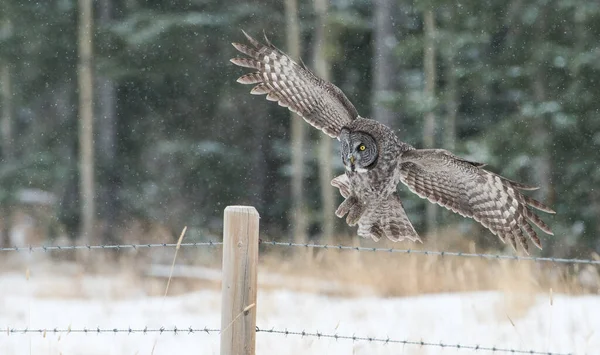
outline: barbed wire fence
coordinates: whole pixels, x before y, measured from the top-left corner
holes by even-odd
[[[258,244],[266,246],[284,247],[290,247],[310,249],[336,250],[362,252],[407,254],[446,257],[458,257],[488,259],[493,260],[506,260],[540,262],[544,262],[562,264],[579,264],[600,265],[600,260],[589,259],[523,256],[515,255],[483,253],[455,252],[415,249],[407,249],[385,248],[353,246],[337,244],[300,243],[260,240]],[[0,252],[15,252],[26,253],[60,251],[83,250],[131,250],[155,248],[175,248],[179,245],[176,243],[153,243],[149,244],[109,244],[87,245],[60,245],[8,247],[0,248]],[[179,247],[215,247],[222,246],[224,242],[216,241],[207,241],[203,242],[181,243]]]
[[[373,337],[353,334],[352,335],[315,331],[279,329],[275,328],[262,328],[255,325],[255,332],[259,333],[289,337],[328,339],[343,341],[361,342],[385,344],[395,344],[446,349],[480,351],[498,353],[548,355],[566,355],[570,353],[547,351],[542,351],[531,349],[515,349],[491,345],[449,343],[415,340]],[[315,243],[300,243],[259,240],[258,245],[274,247],[350,251],[359,252],[403,254],[410,255],[422,255],[436,257],[450,257],[477,258],[491,260],[505,260],[565,264],[577,264],[600,265],[600,260],[527,256],[500,254],[451,252],[430,250],[385,248],[319,244]],[[103,334],[160,334],[187,335],[204,334],[208,335],[221,334],[222,329],[212,327],[146,327],[142,328],[122,327],[68,328],[19,328],[7,326],[4,331],[0,330],[0,334],[7,336],[14,336],[32,334],[37,334],[45,337],[49,335],[68,334],[98,335]],[[114,250],[119,251],[158,248],[204,248],[221,247],[225,244],[220,241],[207,241],[203,242],[167,243],[121,244],[73,245],[53,245],[0,247],[0,253],[44,253],[58,251],[83,251]]]
[[[383,338],[342,334],[335,333],[331,334],[318,331],[295,330],[271,328],[267,329],[256,327],[256,332],[260,333],[309,338],[326,339],[357,342],[377,343],[386,345],[391,344],[448,349],[482,351],[497,353],[526,354],[541,355],[570,355],[570,353],[564,353],[518,349],[489,346],[461,344],[455,343],[434,342],[410,340],[404,340],[389,338]],[[206,327],[202,328],[186,327],[175,327],[115,328],[54,328],[50,329],[42,328],[37,329],[21,328],[6,328],[6,335],[36,334],[43,336],[65,334],[99,335],[103,334],[123,334],[127,335],[140,334],[146,335],[155,334],[189,335],[196,334],[204,334],[211,335],[220,333],[220,329]]]

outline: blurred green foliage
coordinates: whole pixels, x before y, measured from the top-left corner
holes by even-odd
[[[259,37],[263,29],[273,43],[285,50],[285,27],[282,2],[274,0],[256,1],[150,1],[110,0],[111,20],[95,22],[95,75],[109,79],[116,89],[115,131],[96,131],[96,135],[113,134],[116,152],[110,173],[97,173],[98,186],[111,186],[117,223],[125,226],[131,217],[158,221],[175,231],[186,225],[218,233],[223,208],[229,204],[253,204],[261,211],[263,228],[273,235],[284,235],[288,228],[289,192],[289,112],[248,94],[249,88],[234,83],[242,72],[227,61],[236,53],[229,43],[242,40],[241,28]],[[447,114],[448,75],[456,75],[458,106],[455,154],[488,163],[491,170],[514,179],[538,185],[537,162],[545,156],[549,161],[549,188],[539,195],[558,211],[556,216],[545,218],[556,232],[549,244],[559,244],[561,252],[572,252],[573,246],[600,249],[600,111],[600,4],[597,0],[465,1],[454,4],[435,0],[426,2],[399,1],[395,11],[393,49],[397,59],[397,72],[391,73],[400,88],[385,102],[402,114],[398,133],[404,141],[420,147],[423,113],[433,108],[438,118],[438,146],[442,147],[444,118]],[[11,68],[14,160],[4,158],[0,166],[0,200],[9,205],[19,188],[38,188],[55,193],[60,198],[55,211],[76,235],[77,206],[77,2],[73,0],[23,1],[7,0],[0,3],[0,63]],[[348,95],[363,116],[369,116],[372,60],[372,5],[367,0],[335,0],[330,2],[329,29],[333,81]],[[429,5],[435,9],[437,32],[436,42],[437,100],[427,100],[423,94],[423,35],[422,10]],[[306,152],[307,198],[314,226],[318,230],[319,195],[316,156],[317,132],[311,132]],[[305,62],[310,66],[314,14],[311,2],[299,2]],[[402,189],[410,217],[419,226],[424,202]],[[459,218],[446,216],[445,223],[468,223]],[[455,70],[447,70],[451,60]]]

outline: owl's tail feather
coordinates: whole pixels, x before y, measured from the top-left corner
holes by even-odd
[[[331,180],[331,185],[338,188],[340,192],[340,193],[344,198],[348,198],[349,197],[351,193],[350,184],[348,178],[345,174],[343,174]]]
[[[422,242],[407,216],[404,210],[400,199],[397,193],[393,193],[384,200],[369,204],[358,221],[358,235],[365,238],[371,238],[376,241],[385,237],[395,242],[407,239],[414,241]],[[345,174],[334,178],[331,182],[332,186],[337,187],[344,198],[351,197],[351,190],[348,178]]]
[[[366,238],[371,238],[376,241],[381,238],[386,237],[392,241],[396,242],[408,239],[414,242],[422,242],[407,216],[400,199],[397,193],[393,193],[384,200],[371,204],[363,214],[358,223],[359,227],[358,232],[359,235]]]

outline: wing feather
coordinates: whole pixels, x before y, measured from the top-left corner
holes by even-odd
[[[237,79],[237,82],[243,84],[257,84],[262,82],[262,78],[260,72],[257,72],[253,73],[245,74]]]
[[[266,46],[243,32],[250,44],[232,43],[239,52],[249,57],[238,57],[230,60],[233,64],[258,71],[246,74],[238,78],[237,82],[243,84],[257,84],[251,89],[251,94],[261,95],[266,93],[268,101],[277,101],[282,106],[288,108],[302,117],[313,126],[323,131],[331,137],[337,137],[342,127],[358,117],[357,111],[353,105],[338,87],[317,77],[304,64],[300,65],[274,46],[265,38]]]
[[[548,213],[555,213],[552,209],[531,197],[524,195],[520,190],[533,190],[537,188],[510,180],[483,169],[483,165],[459,158],[447,151],[440,149],[414,149],[402,153],[399,166],[400,180],[419,196],[464,216],[475,219],[504,242],[509,241],[515,250],[518,243],[528,253],[527,235],[534,245],[541,249],[541,242],[531,224],[548,234],[553,234],[549,226],[537,215],[529,207]]]

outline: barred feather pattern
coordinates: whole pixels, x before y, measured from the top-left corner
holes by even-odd
[[[408,239],[408,240],[422,242],[407,216],[398,194],[394,192],[378,204],[370,204],[358,223],[358,235],[365,238],[372,238],[375,242],[381,238],[386,237],[391,241],[396,242]]]
[[[278,102],[280,106],[288,108],[302,117],[309,123],[334,138],[338,136],[342,127],[358,117],[356,109],[339,88],[332,84],[319,78],[304,66],[300,65],[274,46],[265,38],[266,46],[243,32],[251,45],[236,43],[231,44],[239,51],[248,57],[233,58],[229,61],[239,66],[257,70],[258,71],[242,75],[237,81],[243,84],[255,84],[250,94],[262,95],[267,94],[267,100]]]
[[[536,188],[517,183],[481,168],[482,165],[461,159],[444,150],[436,149],[409,150],[401,155],[399,169],[402,183],[419,196],[464,216],[475,219],[504,242],[508,241],[516,251],[518,242],[527,253],[529,251],[526,234],[536,247],[542,248],[540,240],[531,223],[546,233],[552,235],[551,229],[529,207],[533,207],[543,212],[554,213],[554,211],[540,202],[523,194],[520,190],[531,190]]]
[[[476,220],[516,250],[519,244],[528,253],[528,238],[541,250],[541,243],[534,226],[546,233],[552,235],[550,228],[532,209],[554,214],[550,208],[522,192],[536,188],[513,181],[484,169],[484,164],[462,159],[445,150],[437,149],[416,149],[400,140],[390,128],[373,120],[360,117],[352,104],[338,87],[319,78],[303,65],[297,63],[266,40],[266,44],[261,43],[244,33],[249,44],[232,43],[234,47],[245,56],[231,59],[233,64],[254,70],[238,78],[238,83],[254,85],[251,94],[265,95],[268,100],[274,101],[300,115],[311,125],[340,140],[345,148],[343,159],[346,170],[345,174],[332,180],[331,184],[337,188],[345,199],[335,212],[338,217],[345,217],[349,226],[358,225],[358,235],[376,240],[385,237],[394,241],[406,239],[420,241],[419,237],[409,220],[396,191],[398,183],[402,183],[419,196],[459,214]],[[362,164],[362,155],[355,150],[359,147],[354,140],[358,131],[361,137],[369,137],[369,151],[376,151],[375,159],[368,164]]]
[[[386,197],[384,200],[369,204],[358,221],[358,235],[365,238],[370,238],[376,241],[385,237],[395,242],[406,239],[422,242],[406,214],[398,194],[395,192]],[[338,188],[342,196],[345,198],[351,197],[352,189],[348,176],[344,174],[337,177],[331,181],[331,185]]]

